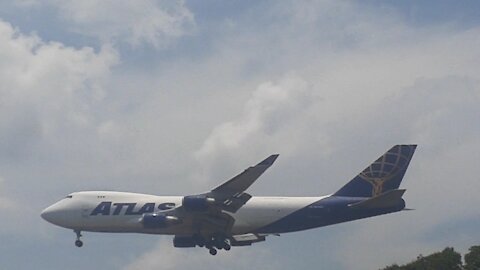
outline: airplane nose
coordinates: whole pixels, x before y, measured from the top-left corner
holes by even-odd
[[[48,207],[41,212],[40,216],[45,220],[53,224],[61,226],[66,221],[64,220],[68,220],[68,208],[65,207],[64,202],[60,201]]]
[[[80,210],[73,204],[69,201],[62,200],[44,209],[40,214],[41,217],[48,222],[61,227],[69,228],[73,226],[78,223],[78,219],[80,218]]]
[[[42,214],[40,214],[43,219],[51,223],[53,223],[52,221],[54,220],[55,212],[52,206],[49,206],[40,213]]]

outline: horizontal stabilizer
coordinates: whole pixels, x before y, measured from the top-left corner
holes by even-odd
[[[394,190],[390,190],[382,194],[372,198],[356,203],[349,205],[350,208],[354,209],[365,208],[363,209],[380,208],[385,208],[397,206],[402,197],[406,190],[404,189],[398,189]]]

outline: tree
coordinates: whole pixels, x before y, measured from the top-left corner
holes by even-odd
[[[382,270],[462,270],[462,259],[461,255],[452,248],[448,247],[441,252],[434,253],[425,257],[421,255],[417,257],[417,260],[402,266],[399,266],[395,264],[387,267]],[[480,268],[471,268],[477,270]]]
[[[469,248],[469,253],[468,253],[464,256],[465,264],[464,269],[467,270],[476,270],[480,269],[480,246],[473,246]]]
[[[394,264],[392,265],[382,269],[383,270],[403,270],[403,269],[402,267],[397,265],[398,264]]]

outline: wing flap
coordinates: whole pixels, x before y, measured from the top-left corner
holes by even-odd
[[[222,208],[226,211],[234,213],[240,209],[252,196],[250,194],[246,193],[240,193],[228,198],[222,202]]]
[[[266,236],[264,235],[249,233],[247,234],[239,235],[234,235],[230,240],[230,244],[233,246],[248,246],[253,244],[254,243],[261,242],[266,240]]]

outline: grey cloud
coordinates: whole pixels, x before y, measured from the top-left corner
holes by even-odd
[[[162,268],[163,269],[188,269],[201,267],[206,269],[211,268],[243,269],[253,267],[262,264],[264,269],[278,269],[282,266],[273,259],[275,255],[271,254],[269,250],[258,247],[254,247],[250,249],[246,248],[240,248],[227,253],[223,252],[220,256],[206,256],[206,250],[200,249],[171,249],[171,241],[160,240],[152,251],[145,253],[133,263],[123,268],[126,270],[138,270],[142,269],[146,270]],[[162,250],[162,260],[159,259],[159,250]],[[269,264],[264,264],[265,260],[269,260]],[[247,259],[238,259],[240,258],[249,258]]]
[[[15,206],[14,202],[3,194],[3,186],[5,181],[0,175],[0,211],[10,210],[11,209],[15,207]]]

